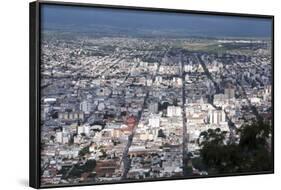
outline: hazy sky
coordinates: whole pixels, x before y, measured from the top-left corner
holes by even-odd
[[[45,5],[42,6],[42,25],[44,29],[57,28],[62,28],[66,27],[78,31],[83,28],[90,31],[95,29],[96,27],[101,28],[113,28],[117,32],[121,32],[133,33],[139,31],[151,31],[164,32],[172,31],[175,33],[197,36],[204,36],[217,37],[221,36],[226,37],[271,37],[271,20],[269,19],[251,18],[239,17],[190,14],[177,13],[159,12],[143,11],[100,8],[56,5]]]

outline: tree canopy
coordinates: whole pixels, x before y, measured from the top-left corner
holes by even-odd
[[[247,124],[236,130],[238,138],[236,142],[230,141],[228,139],[228,132],[222,131],[218,128],[214,130],[210,129],[201,133],[198,141],[200,148],[201,146],[200,155],[203,163],[206,167],[209,174],[221,174],[241,172],[252,172],[271,171],[273,167],[272,159],[271,144],[271,132],[272,128],[270,124],[263,121],[255,121],[251,124]]]

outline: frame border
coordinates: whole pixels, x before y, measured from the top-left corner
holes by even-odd
[[[38,189],[65,187],[86,186],[105,185],[112,184],[135,183],[180,180],[195,179],[242,176],[268,174],[274,174],[274,106],[274,15],[249,14],[245,13],[235,13],[225,12],[205,11],[178,9],[147,7],[142,7],[118,5],[98,4],[87,3],[69,2],[47,1],[36,1],[29,3],[29,53],[30,60],[29,67],[29,186]],[[40,101],[41,93],[40,95],[41,73],[40,69],[41,59],[40,57],[41,53],[40,45],[41,47],[41,5],[49,5],[82,7],[105,8],[109,9],[130,10],[153,12],[159,12],[166,13],[164,12],[177,13],[203,15],[226,16],[250,18],[256,18],[271,19],[271,53],[272,75],[272,136],[271,140],[272,158],[273,167],[271,171],[255,172],[248,172],[228,174],[220,174],[208,176],[174,177],[137,180],[126,180],[110,182],[96,183],[63,184],[47,185],[41,185],[40,177],[41,175],[41,153],[40,155],[41,147],[41,125],[40,121],[41,115]]]

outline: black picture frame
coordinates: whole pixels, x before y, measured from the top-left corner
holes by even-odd
[[[215,12],[175,9],[142,7],[122,6],[98,4],[64,2],[46,1],[36,1],[29,4],[29,44],[30,59],[29,72],[29,186],[35,188],[47,188],[77,186],[113,184],[143,182],[153,181],[176,180],[188,179],[205,178],[221,177],[264,174],[274,174],[274,16],[272,15],[247,14],[241,13]],[[127,10],[139,10],[151,12],[191,13],[193,14],[202,15],[230,16],[246,18],[262,18],[271,19],[272,23],[272,41],[271,45],[272,65],[272,122],[273,129],[272,130],[272,159],[273,167],[272,171],[260,172],[261,173],[253,172],[238,173],[207,176],[176,177],[160,179],[130,180],[124,180],[116,182],[110,182],[94,184],[90,183],[72,184],[69,185],[65,184],[42,186],[40,182],[40,177],[41,173],[40,166],[40,149],[41,151],[40,142],[40,96],[40,50],[41,12],[40,13],[41,6],[46,4],[55,5],[85,7],[96,7],[112,9]]]

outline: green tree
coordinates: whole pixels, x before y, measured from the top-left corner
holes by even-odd
[[[90,159],[91,160],[87,160],[87,161],[82,167],[81,165],[83,172],[92,172],[95,168],[96,164],[96,160]]]
[[[161,128],[160,130],[159,128],[158,133],[158,137],[165,138],[166,138],[166,136]]]
[[[239,149],[243,156],[242,158],[243,170],[248,171],[269,171],[273,169],[272,157],[271,142],[272,126],[268,123],[260,120],[250,125],[245,125],[241,127],[238,131],[240,138],[239,145]]]
[[[56,137],[52,135],[50,137],[51,142],[52,141],[54,141]]]
[[[87,146],[83,148],[78,152],[80,153],[78,153],[80,157],[86,156],[85,155],[90,153],[89,150],[89,146]]]
[[[200,155],[203,163],[202,164],[206,166],[209,174],[219,174],[239,172],[250,172],[269,171],[273,168],[271,149],[270,150],[271,127],[268,123],[261,121],[256,121],[251,124],[243,125],[237,132],[239,139],[239,143],[231,142],[227,140],[227,132],[223,131],[219,129],[205,131],[200,134],[198,141],[200,148],[201,146]]]

